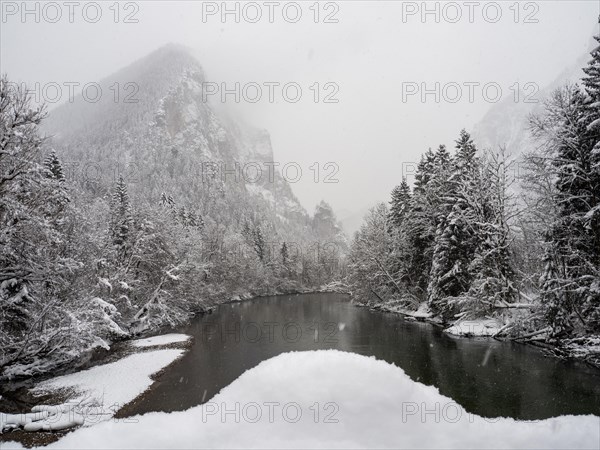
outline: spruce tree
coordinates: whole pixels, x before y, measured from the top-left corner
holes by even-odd
[[[409,208],[411,196],[410,188],[405,178],[403,178],[402,183],[394,188],[391,195],[389,218],[390,222],[393,227],[400,228]]]
[[[111,204],[111,213],[110,230],[112,242],[114,245],[123,250],[126,250],[127,244],[133,232],[133,220],[132,211],[126,184],[122,176],[119,177],[114,189]]]
[[[289,272],[289,266],[290,262],[288,246],[287,245],[284,241],[280,249],[281,263],[284,269],[285,274],[286,276]]]
[[[266,250],[266,244],[262,230],[260,226],[261,225],[257,225],[254,231],[254,249],[260,261],[264,262],[265,260],[267,248]]]
[[[591,191],[594,195],[592,200],[596,206],[600,200],[600,192],[598,188],[600,185],[600,45],[591,52],[592,58],[589,62],[587,67],[583,69],[586,75],[582,80],[582,83],[588,96],[585,107],[585,121],[590,138],[595,144],[590,156],[590,171],[589,175],[591,188]],[[597,237],[600,224],[600,210],[597,206],[591,208],[587,216],[588,226],[591,230],[595,230],[593,234]],[[600,34],[593,38],[600,44],[600,35]]]
[[[473,236],[465,216],[465,208],[459,203],[455,203],[448,216],[437,227],[430,277],[428,287],[428,302],[432,310],[446,317],[453,315],[455,311],[450,305],[449,300],[458,297],[469,289],[471,278],[469,272],[469,266],[474,250],[472,246]]]
[[[441,144],[438,148],[434,154],[434,161],[433,159],[435,170],[438,172],[448,170],[451,159],[450,153],[448,151],[445,145]]]
[[[411,202],[411,192],[405,177],[403,178],[402,183],[394,188],[391,194],[390,209],[388,215],[388,230],[392,236],[390,252],[389,258],[390,262],[390,271],[395,280],[404,285],[407,291],[412,288],[413,282],[411,277],[412,273],[410,266],[413,252],[408,238],[407,227],[404,222],[410,212]]]
[[[65,183],[65,178],[63,169],[59,159],[58,158],[54,149],[52,149],[46,158],[44,164],[48,170],[48,176],[54,179],[60,183]]]
[[[48,181],[48,184],[52,186],[48,190],[47,199],[49,211],[48,212],[48,216],[56,218],[61,213],[65,206],[70,200],[67,190],[66,185],[63,168],[61,163],[57,156],[55,151],[52,149],[45,159],[43,165],[45,169],[44,174]]]
[[[534,122],[534,131],[555,154],[554,161],[557,193],[555,201],[559,215],[549,227],[546,237],[545,271],[542,277],[542,299],[546,307],[546,317],[553,330],[552,337],[556,339],[568,336],[600,332],[600,213],[600,178],[598,174],[598,153],[599,127],[594,125],[597,116],[592,95],[596,95],[593,73],[597,66],[599,53],[594,51],[594,58],[588,67],[585,90],[576,85],[568,86],[554,93],[542,120]]]
[[[456,164],[464,166],[472,164],[475,158],[477,151],[476,147],[471,138],[470,134],[463,128],[460,133],[459,139],[455,141],[456,157]],[[462,167],[462,171],[468,171],[468,169]]]
[[[440,147],[436,155],[439,162],[437,166],[436,188],[437,210],[435,239],[433,249],[430,278],[427,289],[429,306],[436,312],[448,317],[456,312],[449,301],[469,291],[472,276],[469,269],[477,243],[473,225],[470,221],[472,205],[467,201],[467,197],[473,192],[476,169],[476,148],[467,132],[463,129],[455,145],[456,150],[450,165],[445,148]]]
[[[434,169],[434,163],[435,157],[430,147],[427,152],[422,156],[418,165],[417,166],[417,170],[415,176],[415,192],[420,192],[424,190],[427,184],[433,175]]]
[[[588,62],[588,66],[582,69],[586,75],[586,76],[582,78],[582,84],[592,101],[590,106],[597,108],[600,108],[598,104],[600,101],[600,45],[599,45],[593,49],[591,53],[592,59]],[[600,34],[594,37],[595,41],[600,44]]]
[[[426,299],[426,294],[431,266],[431,258],[435,233],[435,218],[437,213],[435,209],[435,196],[432,181],[435,176],[435,155],[430,148],[422,157],[417,167],[413,192],[409,202],[409,208],[405,219],[404,228],[406,232],[406,243],[405,247],[410,259],[406,264],[408,270],[402,275],[405,279],[410,280],[410,288],[415,296],[422,300]]]

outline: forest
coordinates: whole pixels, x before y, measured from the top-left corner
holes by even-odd
[[[0,0],[0,449],[342,449],[600,449],[600,3],[596,1],[313,1],[309,2],[165,1],[56,2]]]
[[[596,364],[600,361],[597,351],[590,351],[600,343],[600,47],[596,47],[579,83],[566,85],[556,91],[545,101],[543,113],[529,116],[529,130],[536,144],[523,155],[509,155],[507,148],[479,149],[467,131],[462,130],[451,151],[444,144],[422,155],[412,188],[405,178],[392,192],[389,206],[382,202],[371,210],[353,240],[349,254],[347,279],[351,290],[360,302],[373,307],[406,312],[417,311],[423,316],[448,324],[491,318],[501,323],[492,336],[538,341],[554,345],[558,356],[577,356]]]
[[[312,217],[298,212],[296,221],[279,218],[273,208],[247,194],[235,181],[202,174],[203,179],[193,178],[196,174],[165,168],[169,163],[162,160],[153,165],[134,183],[123,173],[109,180],[71,176],[53,147],[54,141],[40,130],[48,115],[45,106],[33,106],[30,92],[3,77],[0,87],[0,378],[11,379],[46,373],[67,364],[81,363],[94,348],[108,349],[113,342],[186,322],[195,314],[204,313],[220,303],[263,295],[314,290],[341,277],[346,241],[331,207],[325,201],[318,204]],[[165,138],[152,148],[152,162],[166,153],[166,125],[157,120],[152,129],[152,137],[161,132]],[[158,177],[163,177],[182,197],[186,192],[189,197],[179,201],[171,192],[153,191]],[[86,147],[89,154],[95,142],[77,142],[77,148]],[[298,231],[294,234],[285,230],[284,223]],[[118,135],[131,138],[126,128]]]
[[[8,379],[42,374],[80,359],[97,347],[108,349],[113,342],[182,323],[222,302],[271,294],[314,291],[326,287],[350,292],[355,303],[421,317],[445,326],[490,319],[498,324],[488,336],[549,343],[559,356],[577,356],[597,365],[600,331],[600,48],[596,48],[579,84],[564,85],[546,100],[544,112],[529,118],[529,129],[537,145],[524,154],[510,155],[506,148],[479,149],[469,133],[462,129],[451,150],[443,144],[422,154],[412,187],[406,178],[393,190],[388,207],[384,202],[373,207],[349,245],[330,204],[319,202],[312,217],[300,210],[288,185],[279,177],[269,186],[243,186],[212,176],[199,180],[183,169],[198,162],[196,154],[181,151],[199,142],[225,161],[246,144],[239,127],[218,119],[206,105],[196,102],[203,74],[182,50],[170,47],[133,66],[151,80],[167,79],[151,73],[184,64],[183,77],[162,97],[160,85],[152,85],[145,103],[130,111],[114,108],[106,115],[129,126],[111,134],[116,122],[95,123],[83,138],[74,130],[70,141],[55,148],[56,142],[42,130],[48,114],[44,105],[32,105],[30,93],[3,77],[0,88],[0,348],[0,377]],[[140,182],[134,183],[121,173],[107,182],[69,177],[61,157],[72,158],[87,154],[102,160],[108,147],[130,154],[139,166]],[[183,114],[191,108],[209,125],[193,124]],[[289,209],[283,217],[277,210],[277,197]],[[259,144],[264,146],[265,134],[257,133]],[[154,114],[148,129],[145,124],[150,113]],[[219,135],[226,134],[225,146]]]

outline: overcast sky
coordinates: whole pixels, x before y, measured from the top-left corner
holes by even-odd
[[[39,24],[32,13],[21,20],[21,2],[2,2],[0,70],[12,80],[30,83],[97,81],[168,42],[182,43],[195,50],[209,80],[219,83],[299,83],[303,98],[292,104],[276,88],[274,104],[268,101],[265,87],[263,101],[228,103],[248,121],[270,131],[277,162],[297,162],[307,173],[292,189],[310,212],[318,201],[325,198],[342,214],[388,199],[390,190],[401,180],[403,162],[416,161],[422,152],[441,143],[451,145],[463,126],[470,130],[492,105],[494,90],[488,91],[487,102],[480,87],[473,85],[474,101],[470,103],[466,83],[497,83],[505,96],[512,95],[515,84],[535,83],[543,88],[589,49],[592,33],[597,32],[598,1],[566,1],[538,2],[484,2],[426,3],[433,12],[422,18],[422,2],[377,2],[347,1],[311,6],[314,2],[299,2],[302,17],[292,24],[298,9],[283,1],[273,7],[273,23],[269,23],[269,6],[262,1],[240,10],[240,23],[235,23],[235,16],[207,15],[222,3],[152,1],[121,3],[116,24],[114,2],[101,2],[102,16],[93,24],[96,9],[80,1],[70,24],[68,5],[57,1],[62,17],[52,24],[57,9],[40,10]],[[454,103],[442,99],[437,104],[432,93],[423,103],[419,94],[403,97],[403,91],[424,83],[432,89],[437,81],[449,97],[457,95],[450,82],[462,85],[462,97]],[[340,168],[333,178],[339,183],[323,183],[326,162],[333,162]],[[316,161],[322,169],[317,184],[309,167]],[[324,103],[324,96],[333,92],[335,85],[340,89],[331,97],[339,103]],[[314,103],[315,83],[319,83],[320,99]],[[252,24],[256,14],[259,5],[262,18]],[[138,23],[125,23],[126,17]],[[318,8],[318,23],[313,23]]]

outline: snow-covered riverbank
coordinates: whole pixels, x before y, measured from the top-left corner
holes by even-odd
[[[455,336],[472,337],[491,337],[497,334],[501,330],[504,325],[499,319],[488,318],[473,320],[458,320],[450,325],[445,325],[444,332]],[[422,302],[417,309],[409,309],[393,302],[388,302],[375,306],[357,304],[360,306],[365,306],[380,311],[398,314],[410,320],[415,320],[427,322],[439,326],[444,326],[442,320],[431,312],[426,302]]]
[[[182,356],[185,350],[178,348],[144,350],[145,348],[185,343],[189,340],[190,336],[179,334],[170,334],[131,341],[131,346],[139,353],[134,353],[112,362],[43,381],[30,390],[30,394],[34,396],[66,397],[67,401],[60,404],[46,405],[36,405],[30,413],[14,414],[0,413],[0,433],[21,428],[27,431],[55,431],[82,425],[89,426],[112,418],[119,409],[146,391],[153,383],[153,376]]]
[[[113,420],[78,429],[50,447],[55,448],[259,448],[521,448],[597,448],[600,441],[600,418],[596,416],[566,416],[538,421],[518,421],[506,418],[487,419],[468,413],[450,398],[440,395],[437,389],[413,381],[398,367],[376,359],[349,353],[331,350],[323,351],[286,353],[266,361],[245,373],[206,404],[176,413],[151,413],[125,420]],[[8,443],[3,448],[19,448],[20,444]]]
[[[429,309],[426,302],[422,302],[417,309],[409,309],[394,301],[374,305],[356,302],[355,305],[378,311],[388,312],[398,314],[407,319],[426,322],[444,328],[444,332],[453,336],[469,338],[493,338],[510,339],[522,343],[527,342],[547,347],[549,355],[561,358],[578,360],[600,369],[600,336],[591,336],[569,339],[565,339],[560,346],[546,342],[549,331],[549,327],[535,332],[510,335],[507,331],[512,329],[523,317],[520,312],[524,305],[519,306],[513,313],[495,317],[486,317],[475,319],[459,319],[453,322],[444,324],[441,318],[434,315]]]

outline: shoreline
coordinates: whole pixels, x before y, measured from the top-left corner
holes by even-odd
[[[10,415],[18,416],[23,419],[36,408],[46,408],[56,415],[48,418],[46,424],[51,429],[41,428],[32,431],[21,427],[0,433],[0,442],[17,442],[27,448],[49,445],[59,440],[67,434],[79,428],[93,426],[104,421],[119,420],[121,411],[151,389],[154,384],[166,370],[187,353],[193,342],[193,336],[184,340],[146,345],[135,344],[136,340],[129,341],[129,351],[119,351],[111,354],[110,362],[104,361],[100,364],[64,375],[59,375],[36,383],[18,394],[21,407],[19,411],[14,411],[14,399],[3,397],[0,401],[0,425],[4,426],[11,423]],[[115,378],[122,377],[124,373],[129,380],[127,393],[114,393],[114,399],[106,398],[106,385],[115,385]],[[13,407],[6,408],[9,400],[13,401]],[[66,405],[72,405],[70,410],[63,409]],[[136,380],[129,379],[135,372]],[[79,416],[81,422],[72,421]],[[158,339],[168,335],[156,335]],[[62,428],[65,420],[68,424]]]
[[[178,357],[149,375],[151,382],[147,387],[130,400],[119,405],[112,416],[107,420],[123,420],[132,416],[131,409],[139,400],[152,391],[156,383],[170,366],[186,354],[194,341],[193,336],[183,341],[169,341],[163,332],[151,338],[139,338],[126,340],[128,344],[117,350],[113,350],[106,357],[112,361],[123,360],[129,356],[158,350],[177,349],[185,350]],[[0,435],[0,442],[16,441],[27,447],[42,445],[47,445],[58,440],[79,427],[62,431],[47,431],[29,432],[22,430],[11,431]],[[54,391],[42,398],[29,394],[31,401],[30,405],[47,404],[62,404],[78,396],[77,392],[66,393],[59,391]],[[379,307],[373,307],[351,301],[352,306],[366,308],[370,310],[400,315],[403,319],[429,323],[438,327],[444,327],[439,321],[431,320],[431,317],[419,317],[400,311],[392,311]],[[260,295],[230,300],[216,306],[272,297],[312,294],[325,294],[331,291],[320,290],[300,293],[290,293],[271,295]],[[135,340],[155,342],[148,346],[132,344]],[[97,359],[95,367],[109,364],[106,359]],[[531,344],[535,347],[547,348],[532,342],[519,342]],[[15,413],[21,413],[26,410],[30,412],[31,408],[25,407]],[[491,336],[451,336],[455,337],[484,337],[488,338]],[[493,338],[501,342],[516,340]],[[8,410],[2,406],[2,399],[0,399],[0,411]],[[347,293],[333,292],[340,295],[348,295]],[[587,363],[591,366],[598,370],[598,367]],[[553,356],[547,354],[543,356]]]
[[[133,345],[134,342],[143,340],[150,336],[163,336],[168,333],[177,332],[173,327],[165,327],[157,330],[120,340],[112,344],[110,350],[100,349],[91,350],[84,363],[74,366],[65,365],[52,373],[45,373],[22,380],[15,380],[12,385],[16,389],[0,391],[0,410],[4,414],[25,414],[39,404],[56,405],[63,404],[79,394],[72,389],[41,392],[37,396],[34,392],[37,387],[50,380],[76,374],[121,361],[131,356],[162,350],[175,349],[181,349],[182,353],[172,361],[149,376],[152,382],[148,387],[114,411],[113,420],[123,420],[131,415],[127,413],[134,404],[151,390],[154,384],[167,369],[186,354],[193,342],[193,336],[185,341],[147,347]],[[0,433],[0,443],[14,441],[28,448],[48,445],[59,440],[64,436],[81,427],[77,426],[66,430],[44,431],[27,431],[19,429],[4,433]],[[209,307],[190,316],[182,325],[202,316],[210,314],[219,306],[255,300],[268,297],[315,294],[334,293],[342,295],[350,295],[330,290],[323,288],[283,293],[253,295],[249,293],[235,296],[221,303]]]
[[[201,316],[212,314],[215,309],[222,305],[238,303],[266,297],[324,293],[350,294],[330,290],[326,290],[322,287],[317,289],[300,290],[262,294],[245,293],[237,294],[222,302],[205,307],[201,310],[194,311],[182,322],[177,327],[171,326],[166,326],[142,332],[110,343],[110,348],[106,349],[98,347],[90,350],[81,355],[77,358],[54,369],[50,372],[46,372],[27,377],[16,377],[12,379],[7,379],[0,377],[0,411],[2,407],[2,399],[21,389],[25,389],[41,382],[49,379],[83,370],[113,361],[115,356],[122,355],[127,357],[128,345],[132,341],[150,336],[159,335],[174,332],[176,328],[183,326]]]
[[[433,317],[426,317],[412,314],[408,311],[402,311],[384,306],[373,306],[363,303],[355,302],[355,306],[368,308],[369,310],[383,312],[401,316],[405,320],[416,321],[429,324],[442,329],[451,337],[463,339],[493,339],[502,342],[512,342],[524,345],[530,345],[541,350],[545,356],[554,358],[558,360],[579,362],[595,369],[600,370],[600,356],[597,363],[586,359],[584,356],[578,357],[576,355],[569,353],[565,347],[539,340],[530,339],[525,341],[522,337],[501,337],[493,335],[459,334],[451,333],[447,333],[446,330],[454,326],[458,321],[453,324],[445,324],[440,320]]]

